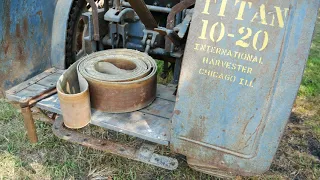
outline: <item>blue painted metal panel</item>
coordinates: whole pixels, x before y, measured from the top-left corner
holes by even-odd
[[[212,171],[216,169],[243,175],[259,174],[267,170],[271,163],[288,118],[299,87],[309,50],[320,1],[316,0],[273,1],[269,0],[249,1],[227,0],[197,0],[182,66],[177,101],[173,118],[172,145],[173,149],[193,160],[195,166],[206,167]]]
[[[53,18],[56,0],[48,0],[44,1],[38,0],[26,0],[22,1],[18,0],[5,0],[0,2],[0,85],[1,83],[0,90],[7,89],[33,76],[42,72],[50,66],[51,39]]]

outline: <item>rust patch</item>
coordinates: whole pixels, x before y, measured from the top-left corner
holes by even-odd
[[[9,49],[10,45],[8,42],[4,42],[2,46],[2,47],[4,50],[5,56],[7,54]]]
[[[28,24],[28,20],[29,19],[25,18],[23,20],[23,31],[25,35],[28,33],[29,25]]]
[[[5,62],[7,67],[1,69],[1,73],[0,80],[1,84],[0,89],[2,91],[16,83],[17,80],[21,78],[27,78],[22,75],[27,75],[25,70],[27,66],[27,61],[29,53],[26,49],[28,48],[26,43],[26,39],[29,38],[28,34],[29,30],[28,21],[28,16],[21,19],[18,17],[20,16],[18,12],[13,12],[17,14],[17,20],[13,21],[11,17],[12,11],[10,7],[10,1],[4,1],[3,4],[3,12],[1,13],[2,17],[3,25],[3,32],[0,46],[3,50],[0,56],[0,62]],[[14,30],[12,33],[12,28]]]
[[[23,48],[21,44],[19,44],[17,48],[18,49],[17,54],[18,52],[18,60],[21,61],[25,61],[26,59],[27,58]]]
[[[20,38],[21,36],[20,24],[18,22],[16,25],[16,37]]]
[[[180,110],[176,110],[173,112],[177,115],[178,115],[182,112]]]
[[[39,14],[37,15],[42,16],[42,11],[39,11],[35,14]]]
[[[205,137],[206,131],[206,123],[205,123],[208,118],[205,116],[199,116],[200,121],[192,121],[190,122],[194,122],[194,123],[188,135],[186,136],[193,140],[202,142],[203,140],[204,135]]]
[[[39,11],[36,13],[40,18],[41,23],[45,22],[43,20],[42,11]]]

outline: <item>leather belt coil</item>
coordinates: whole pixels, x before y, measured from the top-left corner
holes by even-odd
[[[86,79],[89,85],[90,97],[92,108],[106,112],[115,113],[129,112],[141,109],[152,103],[156,96],[156,87],[157,83],[156,76],[157,66],[155,60],[146,54],[134,50],[124,49],[111,49],[113,50],[99,51],[82,58],[79,63],[77,68],[78,72]]]

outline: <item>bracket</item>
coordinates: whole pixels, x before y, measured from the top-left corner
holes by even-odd
[[[149,143],[143,143],[137,147],[133,147],[121,144],[108,140],[102,139],[98,139],[81,133],[76,131],[65,128],[61,117],[58,117],[55,121],[52,127],[53,133],[58,137],[67,141],[78,144],[98,150],[105,151],[109,153],[121,156],[130,159],[138,161],[159,167],[170,170],[174,170],[178,167],[178,163],[177,159],[169,157],[154,153],[155,149],[156,149],[156,145]]]

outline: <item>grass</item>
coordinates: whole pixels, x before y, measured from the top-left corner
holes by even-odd
[[[33,145],[28,142],[19,110],[5,100],[0,100],[0,180],[5,179],[110,179],[118,180],[119,179],[157,179],[161,180],[172,179],[216,179],[213,177],[190,169],[187,165],[184,157],[175,154],[171,154],[168,149],[160,146],[159,153],[166,154],[178,158],[179,162],[179,168],[174,171],[169,171],[120,157],[68,143],[55,137],[52,133],[50,125],[40,122],[36,122],[39,138],[39,143]],[[307,67],[304,76],[294,108],[284,135],[281,141],[280,146],[274,159],[270,170],[266,173],[260,176],[247,178],[237,177],[237,179],[320,179],[320,173],[320,89],[320,23],[318,22]],[[134,144],[138,140],[118,133],[108,132],[99,128],[85,128],[84,132],[98,137],[109,138],[116,138],[120,141]],[[163,84],[167,81],[161,81]]]

